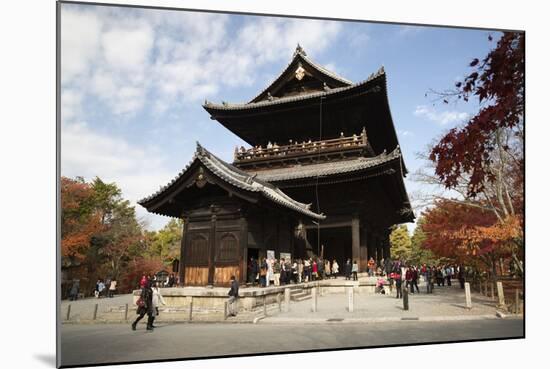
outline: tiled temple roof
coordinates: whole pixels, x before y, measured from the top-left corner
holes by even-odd
[[[292,59],[279,75],[274,79],[272,83],[263,90],[248,103],[252,103],[257,102],[260,97],[272,89],[272,87],[278,83],[280,79],[288,73],[289,73],[290,68],[295,62],[297,60],[306,64],[307,64],[320,73],[326,76],[343,84],[348,86],[353,84],[353,82],[347,79],[342,77],[318,64],[309,58],[303,48],[298,44],[295,51]]]
[[[204,148],[197,142],[197,148],[192,161],[171,181],[165,186],[161,187],[158,191],[151,195],[137,202],[142,206],[154,199],[160,197],[170,189],[188,170],[195,161],[199,161],[211,172],[219,178],[237,188],[247,191],[259,193],[267,199],[282,206],[315,219],[323,219],[326,217],[322,214],[318,214],[310,210],[310,204],[304,204],[294,200],[281,191],[279,188],[258,178],[254,175],[243,171],[225,162],[214,155]]]
[[[296,165],[291,167],[260,170],[251,173],[255,174],[260,179],[269,182],[277,182],[291,180],[325,176],[351,173],[375,167],[401,158],[401,153],[399,147],[388,154],[386,152],[374,157],[361,157],[345,160],[323,163],[303,165]]]
[[[343,92],[364,87],[371,82],[385,75],[384,67],[381,67],[378,71],[370,75],[366,80],[353,84],[347,86],[330,89],[326,91],[314,92],[313,93],[279,98],[274,98],[271,100],[266,100],[257,102],[243,103],[226,103],[218,104],[207,101],[202,106],[207,110],[244,110],[264,107],[293,102],[328,96],[334,95]],[[377,90],[375,85],[376,92],[379,90]]]

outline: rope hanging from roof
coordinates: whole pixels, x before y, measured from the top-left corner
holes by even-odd
[[[318,168],[316,178],[315,192],[316,196],[317,213],[320,214],[320,207],[318,190],[319,182],[319,174],[320,168]],[[323,95],[320,99],[320,108],[319,131],[319,141],[322,141],[322,123],[323,115],[322,117],[323,109],[323,99],[324,99]],[[320,255],[320,221],[316,221],[317,229],[317,255]],[[320,162],[321,150],[321,145],[317,145],[318,158],[317,162]]]

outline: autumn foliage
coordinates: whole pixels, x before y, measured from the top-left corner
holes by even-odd
[[[486,182],[495,180],[495,173],[491,170],[494,159],[491,154],[496,148],[494,133],[500,129],[512,130],[517,137],[523,138],[524,91],[525,45],[525,34],[506,32],[498,42],[495,48],[482,60],[474,59],[470,64],[472,71],[463,81],[455,83],[456,91],[450,95],[466,101],[473,97],[478,97],[480,104],[480,110],[465,126],[451,129],[431,150],[430,159],[436,163],[435,172],[445,186],[451,188],[458,185],[460,178],[467,174],[469,195],[474,196],[483,190]],[[510,149],[505,145],[504,150]]]
[[[61,230],[62,234],[61,245],[61,250],[62,256],[69,259],[75,263],[82,262],[85,258],[93,236],[102,231],[99,215],[94,212],[92,206],[93,189],[89,184],[80,179],[70,179],[62,176],[61,181],[61,206],[62,210],[61,223]]]
[[[519,218],[515,216],[508,217],[503,223],[498,222],[493,212],[451,200],[441,200],[436,202],[435,206],[426,211],[423,215],[425,220],[421,226],[425,235],[424,246],[439,256],[447,257],[461,263],[471,264],[473,259],[480,258],[487,260],[489,265],[491,259],[510,256],[513,246],[517,239],[521,237],[522,231],[522,226]]]
[[[181,240],[182,222],[173,221],[160,231],[146,231],[141,223],[137,220],[134,207],[122,197],[122,193],[116,184],[103,182],[99,177],[87,182],[82,178],[72,178],[61,177],[61,264],[65,283],[69,284],[72,279],[79,279],[81,288],[85,294],[89,294],[95,285],[96,279],[117,279],[119,292],[127,292],[136,287],[136,280],[144,274],[154,274],[168,267],[177,256]]]
[[[434,175],[440,184],[462,195],[458,198],[439,198],[424,212],[421,227],[424,234],[423,247],[429,249],[438,257],[446,257],[460,263],[474,264],[481,261],[496,275],[496,261],[511,257],[521,270],[523,252],[524,174],[524,95],[525,37],[523,33],[504,32],[494,48],[482,59],[476,58],[469,63],[470,73],[460,82],[456,82],[454,91],[442,93],[444,104],[451,98],[466,101],[477,97],[480,110],[463,125],[451,129],[430,149],[429,158],[435,166]]]

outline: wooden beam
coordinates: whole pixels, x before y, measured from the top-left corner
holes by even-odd
[[[326,223],[321,223],[319,226],[320,229],[332,228],[347,227],[352,227],[352,221],[340,221],[342,222]],[[318,225],[307,225],[305,226],[306,230],[315,229],[317,229]]]

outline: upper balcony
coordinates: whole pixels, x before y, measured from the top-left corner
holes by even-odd
[[[252,168],[254,169],[279,167],[300,164],[308,164],[326,161],[339,160],[351,157],[366,156],[374,156],[374,152],[367,138],[367,134],[364,127],[361,133],[350,136],[345,136],[342,132],[339,138],[316,141],[293,142],[292,140],[286,145],[280,145],[276,143],[269,143],[264,147],[258,145],[247,150],[243,146],[235,148],[233,164],[242,169]]]

